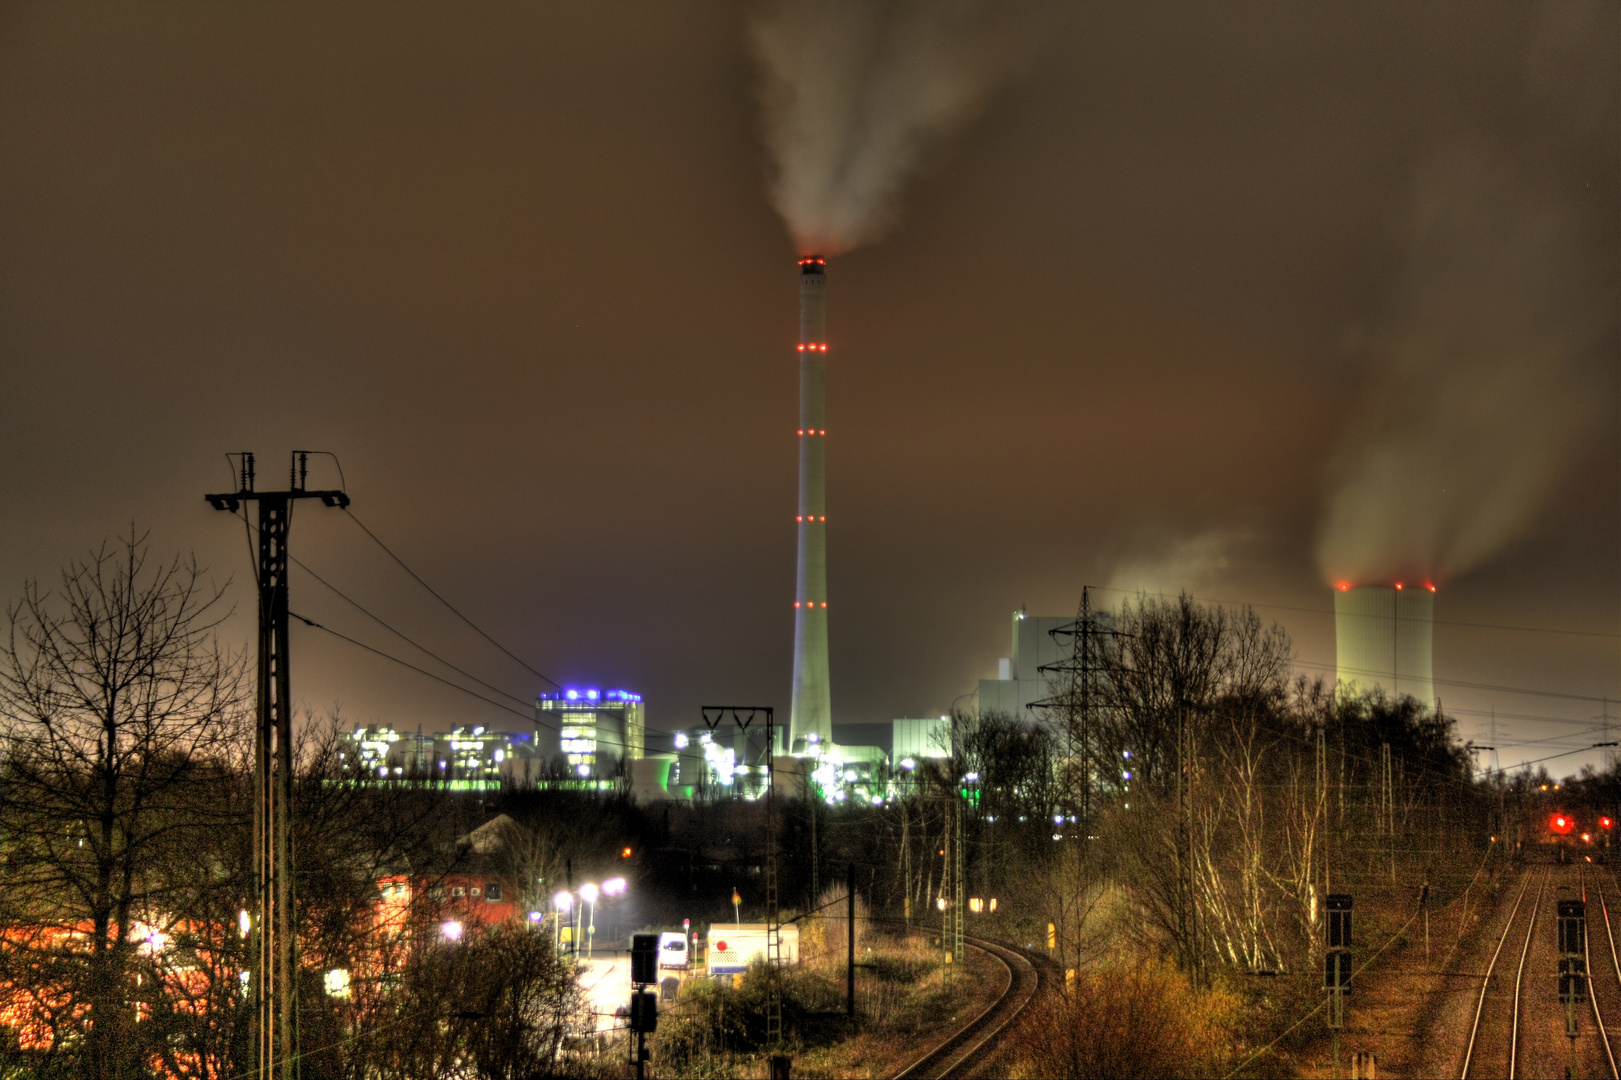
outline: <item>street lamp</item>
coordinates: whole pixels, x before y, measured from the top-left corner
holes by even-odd
[[[591,882],[581,886],[580,893],[581,899],[584,904],[590,905],[590,910],[587,916],[587,960],[593,959],[594,933],[594,907],[599,894],[599,887]]]

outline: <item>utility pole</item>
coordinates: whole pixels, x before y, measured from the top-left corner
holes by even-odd
[[[855,1012],[855,952],[856,948],[855,863],[851,862],[847,867],[846,879],[847,949],[847,1016],[854,1020]]]
[[[318,498],[327,507],[346,508],[351,500],[343,490],[310,490],[306,487],[309,451],[293,452],[288,490],[255,491],[255,456],[249,451],[240,453],[238,491],[205,496],[214,509],[236,513],[250,500],[258,504],[257,573],[259,619],[257,651],[257,717],[255,747],[253,849],[253,907],[250,929],[249,981],[254,1006],[253,1033],[256,1077],[292,1080],[298,1073],[296,995],[297,966],[296,929],[293,924],[293,857],[290,815],[293,789],[292,722],[289,663],[288,543],[292,505],[299,499]]]
[[[1386,742],[1381,744],[1382,782],[1381,826],[1386,832],[1389,848],[1391,881],[1394,885],[1396,877],[1395,862],[1394,803],[1393,795],[1390,744]]]
[[[952,949],[953,963],[960,973],[965,959],[964,925],[966,910],[964,899],[964,829],[965,801],[959,792],[952,798],[953,812],[952,870]]]
[[[901,802],[902,811],[901,844],[903,896],[903,917],[906,928],[910,930],[912,917],[912,888],[909,811],[911,799],[904,796]]]
[[[1326,732],[1320,726],[1317,731],[1316,746],[1316,799],[1314,813],[1314,819],[1320,823],[1323,840],[1323,890],[1325,897],[1331,890],[1332,883],[1329,838],[1330,831],[1327,825],[1327,802]]]

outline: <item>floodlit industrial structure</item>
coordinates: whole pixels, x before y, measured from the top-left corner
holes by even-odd
[[[622,690],[572,687],[537,697],[535,729],[524,732],[500,731],[480,725],[459,725],[431,734],[401,732],[386,724],[356,725],[339,757],[344,767],[377,779],[406,783],[424,783],[470,790],[492,790],[505,786],[531,786],[577,790],[614,790],[622,783],[649,783],[653,775],[639,776],[636,764],[646,757],[645,703],[640,695]]]
[[[1355,586],[1343,582],[1335,588],[1335,611],[1337,682],[1342,692],[1382,690],[1391,697],[1410,696],[1427,705],[1435,705],[1433,674],[1433,623],[1435,588],[1432,584],[1398,583],[1386,586]]]
[[[800,386],[800,402],[798,427],[799,497],[796,517],[798,553],[795,598],[795,638],[789,750],[794,755],[812,754],[832,741],[828,643],[828,603],[826,549],[825,448],[826,441],[825,378],[827,350],[825,310],[825,259],[817,255],[800,259],[800,330],[798,347]]]
[[[629,771],[628,763],[644,757],[646,724],[644,704],[640,695],[623,690],[571,687],[539,695],[535,703],[540,755],[549,759],[561,755],[569,770],[581,778],[602,778]]]

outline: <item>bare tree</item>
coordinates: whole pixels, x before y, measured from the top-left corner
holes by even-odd
[[[5,724],[0,796],[0,871],[8,885],[0,896],[0,922],[19,929],[1,948],[27,952],[8,961],[34,964],[49,981],[33,983],[48,1030],[38,1038],[81,1076],[138,1075],[153,1057],[139,1024],[138,969],[168,938],[178,886],[172,868],[190,863],[207,830],[239,826],[236,806],[197,797],[219,778],[221,765],[240,749],[246,725],[244,656],[221,649],[215,632],[226,614],[222,588],[205,584],[195,559],[152,563],[145,536],[134,532],[67,565],[54,592],[32,581],[8,612],[9,634],[0,649],[0,716]]]

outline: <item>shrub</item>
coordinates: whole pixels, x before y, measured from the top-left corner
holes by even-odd
[[[1024,1076],[1142,1078],[1224,1075],[1236,1002],[1229,995],[1216,991],[1194,993],[1185,976],[1164,964],[1151,963],[1125,969],[1103,970],[1082,975],[1069,991],[1031,1009],[1014,1044],[1023,1048],[1017,1071]]]

